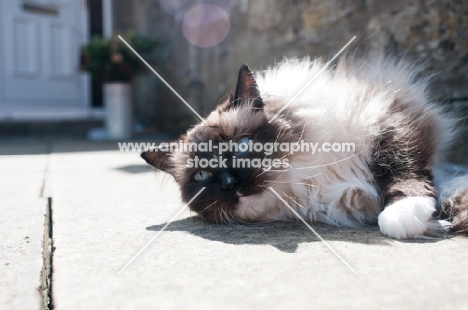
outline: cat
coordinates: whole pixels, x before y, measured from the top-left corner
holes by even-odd
[[[245,64],[240,67],[235,90],[210,113],[203,122],[195,126],[180,138],[180,142],[199,144],[209,142],[215,147],[210,150],[151,150],[142,153],[143,159],[153,167],[171,174],[180,186],[182,199],[186,202],[192,199],[203,187],[207,188],[190,203],[190,209],[209,222],[239,224],[297,219],[290,207],[306,220],[351,227],[377,223],[382,233],[390,238],[401,239],[437,236],[445,230],[468,234],[468,187],[463,179],[441,201],[434,180],[434,174],[456,132],[457,119],[430,100],[428,93],[429,78],[424,78],[418,67],[400,60],[378,57],[367,62],[343,56],[334,69],[320,72],[325,64],[319,59],[287,59],[267,70],[254,73]],[[284,145],[314,144],[320,147],[313,153],[309,150],[296,152],[278,148],[269,152],[252,150],[245,147],[254,143]],[[237,146],[221,154],[225,161],[222,166],[201,168],[193,164],[194,159],[216,159],[219,155],[216,149],[229,142]],[[268,159],[277,161],[275,167],[261,166],[236,166],[236,160],[241,158],[250,162]],[[341,145],[353,145],[352,149],[339,149]],[[334,146],[336,151],[330,151],[330,145]],[[279,199],[275,193],[279,194],[284,200]]]

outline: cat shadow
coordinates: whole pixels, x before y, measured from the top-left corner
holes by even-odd
[[[165,230],[168,231],[183,231],[202,238],[213,241],[218,241],[229,244],[240,245],[244,244],[259,245],[263,245],[268,244],[283,252],[294,253],[300,244],[321,241],[318,237],[304,225],[299,222],[275,222],[266,224],[244,225],[222,225],[210,224],[195,216],[172,222]],[[312,226],[317,233],[326,241],[341,241],[365,244],[382,245],[389,245],[393,241],[382,235],[377,226],[367,226],[355,229],[332,226],[315,222]],[[156,231],[160,231],[167,223],[147,227],[146,230]]]
[[[116,170],[132,174],[136,174],[149,172],[153,170],[150,166],[145,164],[140,164],[142,165],[129,165],[116,168],[114,169]]]

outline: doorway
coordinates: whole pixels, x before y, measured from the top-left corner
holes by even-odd
[[[89,17],[90,26],[89,24],[90,38],[97,37],[95,36],[102,37],[104,34],[103,9],[103,0],[89,0],[88,2],[90,19]],[[103,83],[102,79],[95,77],[91,77],[91,103],[92,107],[99,108],[103,107]]]

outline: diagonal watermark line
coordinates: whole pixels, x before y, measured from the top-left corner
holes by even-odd
[[[278,117],[280,113],[284,111],[288,106],[293,101],[314,81],[340,54],[356,39],[356,36],[354,36],[334,57],[323,66],[321,70],[314,75],[309,82],[306,83],[280,110],[270,119],[268,123],[270,123]]]
[[[182,96],[178,94],[164,78],[156,72],[156,70],[149,65],[144,59],[144,58],[137,53],[119,34],[118,37],[122,42],[126,44],[129,49],[152,71],[172,92],[193,112],[203,123],[205,121],[204,120],[190,105]]]
[[[358,274],[357,273],[340,255],[329,245],[327,241],[326,241],[308,224],[285,200],[271,187],[268,188],[288,207],[305,225],[323,242],[335,256],[341,260],[354,274]]]
[[[206,187],[204,187],[186,204],[185,204],[183,208],[175,215],[171,218],[169,222],[167,222],[164,226],[156,235],[151,238],[149,242],[147,242],[143,248],[128,262],[123,266],[117,274],[118,275],[119,275],[137,258],[154,240],[172,223],[189,205],[202,191],[206,189]]]

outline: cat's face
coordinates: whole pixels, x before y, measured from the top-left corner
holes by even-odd
[[[290,125],[279,119],[270,123],[271,116],[266,112],[255,81],[247,66],[243,66],[240,70],[235,94],[224,101],[207,117],[205,122],[196,126],[187,132],[178,142],[182,141],[187,146],[197,146],[171,152],[146,152],[141,155],[148,163],[159,169],[172,174],[180,186],[183,200],[190,201],[202,187],[207,187],[190,205],[191,209],[210,222],[220,223],[233,221],[244,222],[267,220],[269,214],[275,211],[276,201],[271,192],[266,192],[268,187],[281,177],[287,168],[287,153],[277,150],[265,155],[265,150],[257,151],[252,147],[255,143],[263,145],[273,142],[290,141],[296,139],[294,131],[289,129]],[[202,147],[203,143],[208,149]]]

